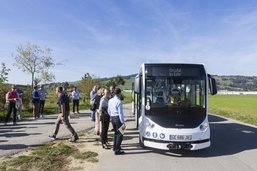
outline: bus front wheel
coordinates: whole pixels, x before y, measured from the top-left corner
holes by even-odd
[[[139,143],[140,147],[144,148],[145,147],[144,144],[141,139],[139,135]]]

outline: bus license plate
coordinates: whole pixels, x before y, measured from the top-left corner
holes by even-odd
[[[192,140],[192,135],[170,135],[170,140]]]

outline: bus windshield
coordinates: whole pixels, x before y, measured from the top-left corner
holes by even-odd
[[[155,105],[160,106],[165,105],[171,107],[182,108],[197,107],[204,108],[206,107],[205,94],[205,80],[198,77],[171,77],[159,76],[155,76],[153,77],[147,77],[146,80],[146,103],[151,102],[151,105]]]
[[[168,128],[193,128],[197,127],[201,123],[202,123],[206,116],[206,96],[205,92],[206,88],[206,81],[198,77],[173,77],[157,76],[152,77],[146,77],[146,95],[145,114],[153,121],[161,126]]]

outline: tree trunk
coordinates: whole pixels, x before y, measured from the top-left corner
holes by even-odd
[[[32,87],[32,91],[34,87],[34,72],[32,72],[32,85],[31,83]]]

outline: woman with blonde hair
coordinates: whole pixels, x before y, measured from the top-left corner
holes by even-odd
[[[110,120],[110,115],[108,113],[108,102],[110,94],[110,91],[108,89],[104,89],[104,94],[100,101],[99,111],[100,115],[101,127],[101,139],[102,147],[106,149],[110,149],[108,145],[108,132]]]
[[[100,113],[99,109],[100,101],[103,96],[104,88],[100,88],[97,92],[97,94],[94,99],[96,107],[95,122],[95,133],[98,135],[100,135]]]

